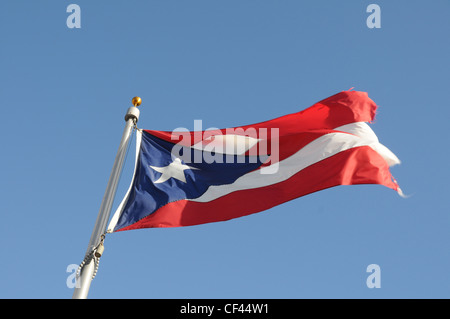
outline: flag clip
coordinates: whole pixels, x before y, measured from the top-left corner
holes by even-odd
[[[105,235],[104,233],[101,237],[101,240],[99,244],[95,249],[94,256],[98,258],[100,258],[102,255],[104,251],[104,247],[103,243],[104,241]]]

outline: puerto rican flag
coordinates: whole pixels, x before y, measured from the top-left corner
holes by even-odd
[[[381,184],[403,194],[388,168],[401,162],[389,149],[382,145],[368,124],[374,120],[377,107],[366,92],[350,91],[341,92],[321,101],[302,111],[257,124],[226,129],[188,132],[187,130],[174,132],[145,130],[137,130],[136,159],[134,175],[129,189],[110,222],[107,232],[113,232],[143,228],[188,226],[227,220],[259,212],[293,199],[321,190],[340,185]]]

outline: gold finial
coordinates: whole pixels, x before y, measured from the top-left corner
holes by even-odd
[[[137,97],[133,97],[132,102],[132,104],[136,107],[140,106],[142,102],[142,99],[140,97],[136,96]]]

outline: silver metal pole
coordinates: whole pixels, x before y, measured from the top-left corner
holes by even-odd
[[[129,108],[125,116],[126,124],[115,160],[100,208],[94,228],[87,249],[85,259],[82,264],[80,273],[76,280],[76,286],[72,298],[75,299],[87,299],[90,286],[95,270],[95,262],[94,258],[100,258],[101,254],[96,251],[97,247],[100,243],[103,244],[102,235],[105,234],[106,229],[120,177],[126,153],[134,125],[137,123],[140,113],[137,107],[141,104],[141,100],[138,96],[132,99],[134,106]],[[94,255],[94,250],[97,253]]]

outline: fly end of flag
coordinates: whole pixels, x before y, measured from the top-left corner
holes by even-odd
[[[398,193],[400,197],[405,198],[405,199],[410,197],[412,195],[405,195],[399,186],[397,189],[397,193]]]

